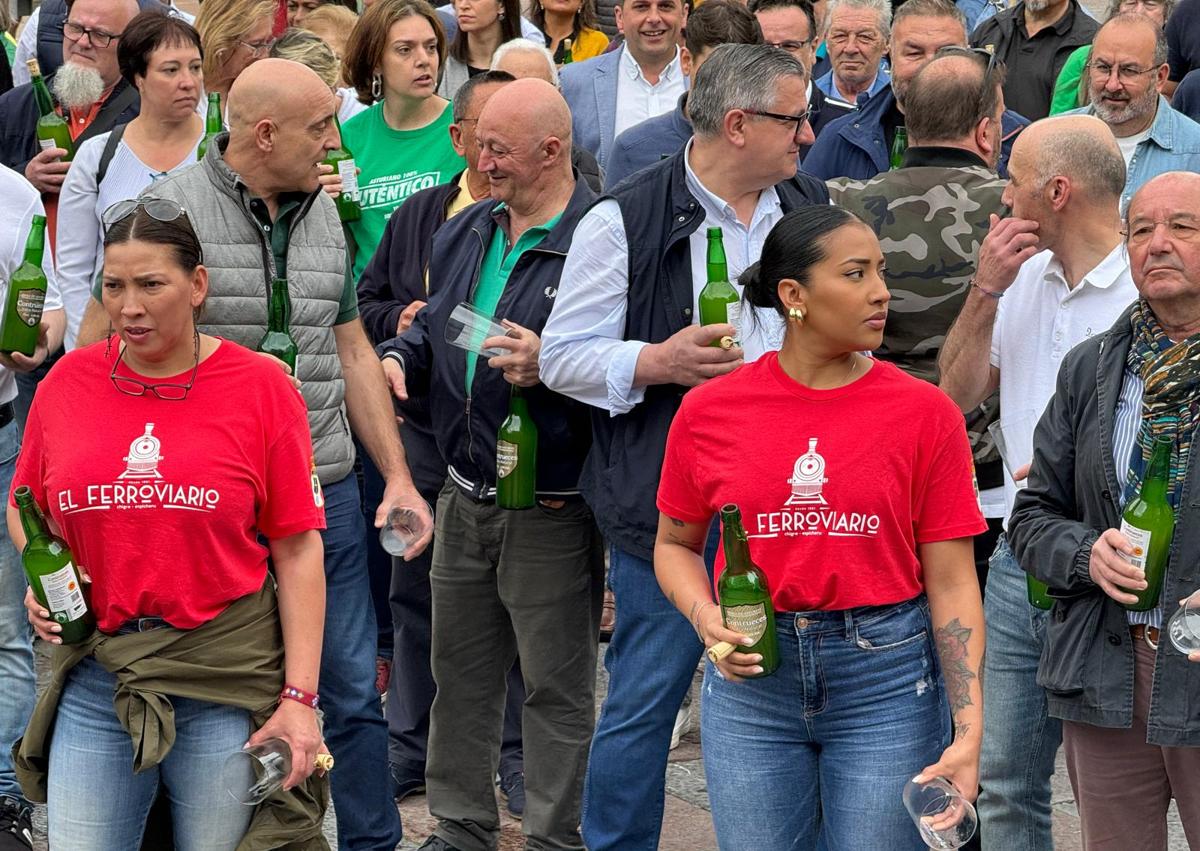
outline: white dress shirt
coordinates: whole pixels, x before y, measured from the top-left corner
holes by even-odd
[[[554,307],[542,333],[541,380],[551,389],[610,412],[613,416],[627,413],[644,399],[644,388],[633,386],[638,355],[647,342],[623,339],[628,305],[628,248],[623,220],[617,201],[609,199],[597,204],[579,221],[565,262]],[[686,185],[705,213],[704,222],[689,236],[693,291],[696,300],[706,281],[707,227],[722,227],[730,281],[741,295],[737,277],[760,256],[766,236],[783,214],[777,193],[772,186],[761,193],[749,227],[739,222],[731,206],[704,187],[690,167],[691,141],[685,150]],[[740,336],[747,362],[782,346],[785,322],[773,309],[743,308]],[[693,324],[699,322],[699,309],[692,309]]]
[[[1058,372],[1064,356],[1078,343],[1108,330],[1122,313],[1137,297],[1124,244],[1119,244],[1071,290],[1068,286],[1061,264],[1049,249],[1037,254],[1023,264],[1014,283],[1000,300],[992,337],[990,364],[999,369],[1001,424],[1026,416],[1038,420],[1055,392]],[[1005,471],[1005,518],[1011,514],[1017,488]],[[1014,449],[1022,458],[1032,458],[1032,430],[1026,430],[1030,445]]]
[[[660,74],[657,84],[651,84],[643,75],[641,68],[626,47],[622,47],[619,66],[614,133],[614,140],[625,130],[648,119],[673,110],[686,88],[686,81],[680,65],[680,53],[678,47],[675,56]]]

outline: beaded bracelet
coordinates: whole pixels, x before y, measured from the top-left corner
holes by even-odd
[[[317,709],[319,704],[319,696],[315,693],[311,693],[290,685],[285,685],[280,694],[280,699],[290,699],[308,706],[313,709]]]
[[[995,292],[984,288],[977,284],[973,278],[969,282],[970,286],[991,297],[998,300],[1003,296],[1004,292]]]

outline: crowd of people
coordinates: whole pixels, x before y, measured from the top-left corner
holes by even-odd
[[[494,851],[504,810],[521,821],[527,849],[653,850],[662,834],[668,756],[697,716],[715,839],[721,851],[926,848],[901,791],[936,778],[978,808],[977,849],[1052,849],[1051,779],[1062,747],[1087,851],[1166,850],[1172,799],[1190,846],[1200,848],[1200,653],[1177,649],[1166,622],[1200,586],[1192,449],[1200,400],[1200,0],[1114,0],[1100,21],[1075,0],[457,0],[438,8],[423,0],[203,0],[196,18],[162,0],[43,0],[0,52],[0,301],[45,221],[45,295],[34,353],[0,352],[0,476],[9,497],[0,576],[0,851],[33,848],[32,806],[45,802],[51,850],[327,848],[321,821],[332,804],[340,849],[394,849],[404,837],[397,802],[421,794],[437,824],[422,850]],[[62,619],[21,570],[30,498],[70,549],[96,629],[65,644]],[[765,659],[714,590],[741,539],[769,585],[779,659]],[[1161,467],[1175,526],[1159,599],[1133,606],[1155,581],[1122,514]],[[279,785],[251,807],[229,795],[250,769],[230,756],[262,745],[291,751]],[[741,298],[725,322],[701,322],[701,293],[715,273]],[[515,470],[533,470],[529,505],[506,507]],[[400,514],[412,533],[399,557],[380,544]],[[596,718],[596,661],[603,644],[608,689]],[[71,137],[41,138],[47,109],[61,117]],[[485,332],[455,332],[467,313],[492,321]],[[744,539],[721,529],[733,506],[744,520]],[[287,335],[292,355],[268,354],[270,335]],[[536,442],[508,443],[505,434],[533,425]],[[34,640],[51,656],[39,688]],[[699,714],[688,695],[702,665]]]

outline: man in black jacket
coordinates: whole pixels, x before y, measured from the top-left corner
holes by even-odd
[[[735,369],[743,360],[780,347],[784,320],[762,311],[740,325],[741,347],[723,348],[710,343],[740,332],[729,324],[698,326],[697,295],[705,283],[704,250],[706,227],[722,227],[731,280],[757,259],[769,229],[785,214],[803,205],[829,203],[824,184],[797,171],[798,148],[814,139],[808,126],[807,71],[790,53],[765,45],[719,45],[699,70],[687,103],[694,134],[682,151],[626,180],[584,217],[568,255],[555,308],[544,334],[542,376],[550,387],[592,406],[593,443],[584,478],[584,492],[611,547],[609,581],[616,598],[618,619],[606,659],[610,680],[607,700],[590,755],[583,830],[591,851],[655,847],[661,826],[666,758],[674,720],[703,650],[689,623],[660,592],[651,561],[658,520],[655,498],[669,425],[687,388]]]
[[[433,615],[432,668],[438,688],[431,715],[426,777],[430,813],[440,819],[435,834],[421,847],[435,851],[487,851],[496,845],[499,827],[492,780],[501,729],[506,675],[519,650],[527,692],[523,723],[528,800],[523,822],[528,847],[584,849],[578,830],[584,770],[593,720],[594,670],[603,566],[599,537],[590,509],[579,494],[579,480],[590,440],[586,409],[540,384],[538,362],[539,334],[553,305],[572,232],[595,196],[570,168],[571,116],[559,92],[541,80],[512,81],[492,95],[477,121],[478,170],[488,176],[495,204],[478,203],[446,223],[434,237],[429,267],[432,298],[407,332],[379,347],[393,392],[403,401],[409,392],[429,394],[433,427],[450,475],[438,501],[431,582]],[[512,468],[497,470],[497,434],[510,408],[510,386],[519,386],[537,432],[536,499],[531,511],[512,511],[496,505],[496,484]],[[486,359],[450,346],[445,340],[446,325],[455,306],[464,301],[504,322],[509,334],[482,341],[507,353]]]
[[[515,78],[503,71],[490,71],[470,78],[457,92],[453,103],[452,146],[467,160],[468,167],[449,182],[416,193],[390,217],[378,247],[358,282],[359,310],[369,337],[378,344],[406,331],[429,298],[427,282],[433,237],[447,220],[490,196],[489,176],[479,171],[475,128],[487,100]],[[430,710],[436,690],[431,665],[431,603],[429,575],[433,549],[428,549],[419,556],[393,569],[389,596],[394,632],[393,662],[385,708],[389,731],[389,766],[397,801],[424,789]],[[427,396],[417,396],[397,405],[405,423],[401,434],[414,480],[424,499],[433,504],[446,478],[446,464],[436,442]],[[525,691],[518,664],[508,674],[504,732],[499,765],[501,787],[510,813],[521,817],[524,805],[521,720]]]
[[[137,92],[122,79],[117,62],[117,49],[120,35],[128,23],[139,11],[136,0],[76,0],[71,4],[64,27],[63,65],[48,83],[71,127],[72,136],[76,144],[136,117],[140,103]],[[0,97],[0,162],[22,174],[42,193],[57,196],[70,164],[61,159],[67,152],[57,148],[40,149],[35,130],[39,112],[30,83],[13,89]]]

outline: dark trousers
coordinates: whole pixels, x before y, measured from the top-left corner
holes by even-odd
[[[507,511],[490,502],[476,502],[449,483],[438,500],[436,536],[430,578],[433,617],[432,666],[438,688],[432,710],[426,775],[429,810],[440,821],[435,833],[460,851],[489,851],[496,847],[500,829],[492,779],[498,762],[507,675],[519,652],[527,694],[523,717],[526,808],[523,823],[527,849],[584,849],[579,830],[582,787],[594,717],[594,680],[603,580],[602,544],[589,507],[579,499],[555,509],[539,504],[527,511]]]

